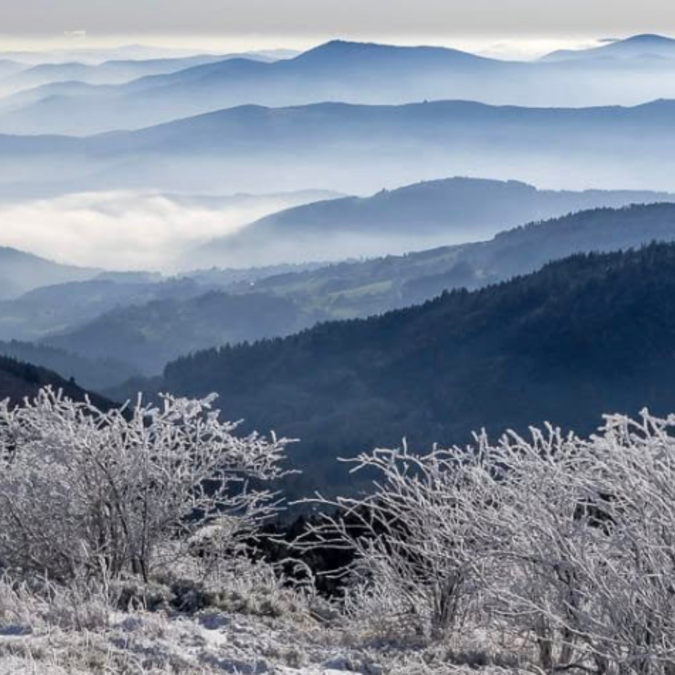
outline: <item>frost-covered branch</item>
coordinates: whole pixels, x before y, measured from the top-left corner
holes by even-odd
[[[212,406],[215,396],[195,401],[163,395],[160,406],[137,404],[131,407],[101,411],[89,402],[77,403],[47,388],[34,399],[14,408],[6,401],[0,404],[0,561],[8,566],[45,572],[58,578],[70,578],[78,574],[118,574],[127,569],[146,578],[159,557],[160,549],[170,542],[180,543],[205,524],[229,516],[228,536],[244,535],[275,510],[273,493],[249,485],[273,480],[283,475],[281,464],[288,441],[263,438],[255,434],[244,437],[234,435],[238,424],[222,421]]]
[[[438,450],[420,457],[407,449],[379,450],[357,457],[355,470],[369,470],[376,475],[371,494],[358,498],[310,501],[327,509],[321,519],[298,544],[301,548],[330,547],[351,550],[355,559],[344,573],[350,575],[346,606],[371,623],[387,618],[401,626],[412,626],[434,638],[456,633],[468,617],[494,633],[527,639],[525,643],[543,672],[654,673],[673,675],[675,665],[675,416],[661,420],[644,411],[636,421],[622,416],[607,416],[604,428],[587,440],[551,427],[532,429],[527,438],[510,432],[492,444],[485,434],[477,435],[473,447]]]

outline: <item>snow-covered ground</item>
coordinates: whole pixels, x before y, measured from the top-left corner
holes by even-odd
[[[59,629],[49,625],[36,630],[28,626],[6,626],[0,630],[0,673],[11,673],[89,675],[95,673],[229,673],[245,675],[276,673],[289,675],[300,672],[304,674],[340,672],[344,674],[356,667],[356,672],[377,674],[382,671],[359,655],[348,653],[336,646],[321,643],[320,634],[309,626],[292,628],[278,621],[268,621],[206,610],[190,618],[181,616],[170,617],[162,613],[110,614],[109,622],[93,629]]]
[[[457,673],[464,669],[443,661],[443,654],[437,651],[386,647],[349,645],[349,639],[342,631],[323,627],[310,621],[304,622],[238,615],[206,610],[191,617],[142,612],[128,614],[113,612],[97,627],[64,629],[48,624],[39,627],[17,624],[0,627],[0,673],[8,675],[29,675],[164,674],[209,675],[217,673],[230,673],[234,675],[367,675],[441,673]]]
[[[53,593],[48,598],[25,587],[0,581],[0,675],[210,675],[226,673],[234,675],[410,675],[459,673],[470,668],[458,666],[457,653],[447,645],[416,645],[366,634],[330,612],[322,600],[292,602],[291,593],[273,592],[269,587],[253,591],[245,598],[241,587],[220,597],[220,605],[186,613],[165,606],[154,611],[142,610],[119,611],[104,594],[79,593],[71,589]],[[464,655],[465,663],[483,666],[482,657],[468,651]]]

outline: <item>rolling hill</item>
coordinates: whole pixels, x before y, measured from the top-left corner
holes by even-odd
[[[0,136],[0,194],[13,195],[22,189],[103,190],[152,186],[154,190],[195,194],[303,190],[308,185],[354,194],[374,192],[386,185],[404,185],[441,176],[486,174],[498,179],[514,179],[559,189],[615,188],[617,184],[630,189],[669,190],[675,163],[675,101],[660,101],[631,108],[611,107],[579,109],[496,107],[475,103],[446,101],[396,106],[364,106],[332,103],[280,109],[244,106],[137,131],[106,134],[85,139],[51,136],[29,137]]]
[[[38,287],[53,284],[90,279],[99,274],[100,270],[77,267],[59,264],[12,248],[0,247],[0,301],[15,298]]]
[[[160,372],[166,363],[180,355],[215,345],[231,343],[289,334],[313,324],[325,317],[325,313],[306,311],[291,299],[259,294],[233,295],[212,291],[197,297],[179,298],[167,298],[142,305],[133,305],[108,312],[90,322],[71,330],[44,338],[40,343],[93,359],[109,358],[126,362],[143,373],[152,375]]]
[[[384,190],[369,198],[352,197],[319,202],[288,209],[264,218],[227,237],[214,240],[185,257],[200,266],[235,264],[243,259],[252,264],[263,264],[278,260],[290,262],[324,258],[333,260],[398,253],[456,243],[486,239],[499,232],[519,225],[598,207],[618,207],[631,204],[675,201],[674,194],[626,191],[610,191],[558,192],[542,190],[514,181],[506,182],[461,178],[422,182],[390,191]]]
[[[185,278],[161,282],[153,278],[130,281],[119,281],[102,275],[90,280],[43,286],[12,300],[0,302],[0,339],[17,339],[25,341],[34,341],[49,333],[59,332],[94,319],[106,312],[131,305],[141,305],[164,298],[182,299],[205,293],[209,289]]]
[[[101,396],[87,392],[72,381],[63,378],[50,370],[0,355],[0,400],[10,399],[12,403],[19,403],[26,397],[34,397],[42,387],[50,386],[57,390],[61,390],[69,397],[75,400],[84,400],[85,396],[89,396],[91,401],[101,409],[106,409],[113,405],[109,400]]]
[[[252,284],[268,276],[317,268],[320,264],[304,266],[281,265],[269,268],[235,269],[214,269],[194,271],[182,276],[166,278],[159,275],[139,273],[100,273],[95,278],[83,281],[56,284],[41,287],[10,300],[0,301],[0,340],[13,340],[36,342],[50,334],[61,334],[84,326],[111,311],[118,311],[131,306],[143,306],[149,303],[167,301],[181,302],[235,285],[250,288]],[[26,359],[32,362],[36,359]]]
[[[107,359],[90,359],[46,346],[12,340],[7,342],[0,341],[0,355],[50,370],[69,381],[74,381],[89,391],[98,391],[123,384],[126,381],[139,375],[139,372],[129,365],[119,360]]]
[[[236,284],[229,288],[230,292],[253,292],[287,296],[306,306],[327,308],[334,318],[364,317],[428,300],[446,290],[463,287],[475,289],[535,271],[551,261],[577,253],[606,252],[639,247],[655,241],[675,241],[675,204],[634,205],[618,209],[602,208],[576,213],[542,222],[535,222],[499,233],[490,240],[356,262],[345,262],[295,274],[283,274],[258,280],[254,285]]]
[[[222,278],[222,292],[203,295],[198,287],[187,286],[192,296],[172,297],[168,286],[163,301],[116,309],[93,320],[44,338],[44,343],[92,358],[113,358],[128,361],[147,374],[159,373],[168,360],[189,351],[238,341],[285,335],[325,320],[367,317],[428,300],[449,289],[464,288],[475,289],[535,271],[549,262],[571,254],[626,249],[658,241],[675,241],[675,204],[657,204],[619,209],[596,209],[499,233],[493,240],[357,262],[349,262],[251,279]],[[216,279],[207,274],[204,281]]]
[[[596,428],[603,412],[635,413],[646,405],[656,414],[670,413],[675,406],[675,362],[672,345],[675,338],[675,244],[655,244],[637,251],[576,256],[548,265],[536,273],[476,291],[457,290],[421,305],[365,320],[324,324],[288,338],[205,351],[181,358],[167,366],[163,377],[145,388],[196,396],[218,391],[222,408],[230,418],[245,418],[246,426],[303,439],[291,456],[305,474],[289,490],[357,488],[356,479],[339,470],[334,458],[378,447],[397,446],[405,435],[412,448],[424,450],[433,443],[467,443],[471,431],[483,428],[496,435],[509,427],[524,433],[529,425],[549,421],[584,434]]]

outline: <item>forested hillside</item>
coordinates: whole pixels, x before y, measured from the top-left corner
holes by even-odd
[[[17,301],[0,306],[6,313],[0,320],[0,335],[7,331],[34,331],[46,344],[90,358],[110,358],[127,363],[147,375],[157,374],[169,360],[196,350],[242,341],[287,335],[326,320],[365,317],[426,301],[449,289],[464,287],[473,289],[537,270],[548,262],[574,253],[623,249],[655,241],[675,240],[675,205],[665,203],[613,209],[595,209],[544,222],[537,222],[502,233],[489,241],[354,262],[347,262],[304,271],[293,268],[288,273],[254,276],[255,269],[238,279],[233,275],[204,272],[184,279],[134,286],[94,282],[41,289]],[[219,283],[223,292],[207,292],[209,284]]]
[[[88,393],[77,385],[74,380],[67,380],[47,369],[0,355],[0,400],[10,399],[13,403],[19,403],[26,397],[34,397],[40,389],[50,385],[56,390],[63,390],[64,394],[77,401],[82,401]],[[93,394],[89,394],[92,401],[97,405],[105,409],[111,405],[105,398]]]
[[[191,396],[220,392],[220,404],[230,418],[245,418],[247,426],[303,439],[291,457],[305,472],[297,487],[324,486],[348,481],[333,461],[336,456],[351,456],[373,446],[398,444],[405,435],[412,447],[422,450],[437,442],[444,444],[469,442],[471,432],[485,426],[494,433],[510,428],[522,430],[547,420],[584,433],[594,429],[603,413],[614,411],[633,413],[647,405],[659,414],[675,407],[673,343],[675,339],[675,245],[660,244],[625,253],[579,255],[548,265],[537,273],[473,292],[459,289],[419,306],[365,320],[326,324],[287,338],[205,351],[171,362],[160,381],[146,386]]]
[[[462,287],[472,289],[535,271],[548,262],[577,253],[610,251],[640,246],[655,241],[672,241],[675,237],[675,206],[667,203],[635,205],[617,209],[597,208],[541,222],[534,222],[501,232],[489,241],[472,243],[362,261],[341,263],[306,272],[273,276],[257,281],[253,287],[255,291],[294,296],[297,301],[322,306],[336,318],[348,318],[373,314],[427,300],[447,289]],[[242,293],[251,289],[249,285],[241,284],[232,288]]]
[[[60,374],[64,378],[69,380],[73,378],[79,385],[87,389],[97,391],[125,381],[139,373],[122,361],[111,359],[90,359],[62,350],[43,345],[12,340],[5,342],[0,340],[0,355],[45,368]]]
[[[158,374],[167,362],[182,354],[212,346],[291,334],[314,323],[325,316],[322,312],[307,311],[291,299],[261,294],[233,295],[213,291],[191,298],[165,298],[145,304],[118,308],[64,334],[50,336],[44,340],[44,344],[94,359],[109,358],[121,361],[146,374]]]

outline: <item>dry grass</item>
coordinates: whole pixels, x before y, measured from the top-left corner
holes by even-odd
[[[15,675],[199,675],[262,673],[318,675],[328,670],[366,675],[458,674],[479,668],[486,674],[507,672],[480,639],[464,643],[464,651],[445,646],[416,645],[378,639],[345,620],[334,620],[331,625],[312,616],[313,595],[282,586],[270,568],[240,561],[223,567],[206,582],[200,578],[200,563],[196,560],[192,567],[184,566],[173,576],[156,580],[146,595],[165,597],[165,604],[150,611],[143,607],[143,591],[137,583],[133,590],[134,601],[126,609],[120,608],[128,599],[131,582],[94,586],[57,587],[44,581],[18,582],[6,577],[0,581],[0,673]],[[184,595],[201,600],[182,613],[172,606],[179,588]]]

